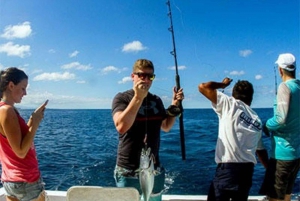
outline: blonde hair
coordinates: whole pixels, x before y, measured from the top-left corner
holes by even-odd
[[[153,63],[149,60],[145,59],[139,59],[134,63],[133,68],[133,72],[134,72],[139,69],[140,70],[146,69],[150,69],[153,70],[154,73],[154,67]]]

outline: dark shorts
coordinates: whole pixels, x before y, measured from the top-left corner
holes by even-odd
[[[215,176],[211,184],[208,195],[208,201],[229,201],[230,199],[233,201],[247,201],[248,199],[249,191],[252,185],[252,179],[254,168],[254,163],[219,163],[216,170]]]
[[[300,159],[289,161],[275,160],[277,159],[270,158],[263,183],[260,189],[259,194],[268,196],[271,198],[283,200],[285,196],[291,194],[293,189],[294,184],[297,176],[297,174],[300,168]]]

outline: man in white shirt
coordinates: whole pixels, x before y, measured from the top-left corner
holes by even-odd
[[[268,156],[267,152],[264,147],[261,139],[262,135],[262,123],[256,112],[250,108],[254,91],[252,84],[247,81],[238,81],[233,88],[232,98],[216,89],[223,89],[230,85],[232,79],[226,78],[221,82],[212,82],[202,83],[198,85],[199,92],[212,102],[212,107],[219,117],[219,126],[218,137],[215,154],[215,160],[218,165],[217,166],[215,176],[211,184],[208,195],[208,201],[247,201],[248,199],[249,191],[252,185],[252,177],[254,169],[254,165],[257,163],[255,154],[257,153],[259,159],[266,168]]]

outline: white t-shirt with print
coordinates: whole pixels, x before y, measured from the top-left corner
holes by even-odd
[[[217,113],[219,120],[219,125],[218,138],[216,147],[215,158],[216,163],[239,162],[237,163],[253,162],[255,165],[257,162],[255,154],[256,150],[265,149],[262,140],[262,123],[256,112],[243,102],[232,97],[230,97],[218,91],[217,94],[217,104],[212,104],[213,109]]]

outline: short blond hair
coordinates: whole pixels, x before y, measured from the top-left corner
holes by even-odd
[[[135,72],[137,70],[149,69],[153,70],[154,73],[154,67],[153,63],[149,60],[145,59],[139,59],[134,63],[133,68],[133,72]]]

